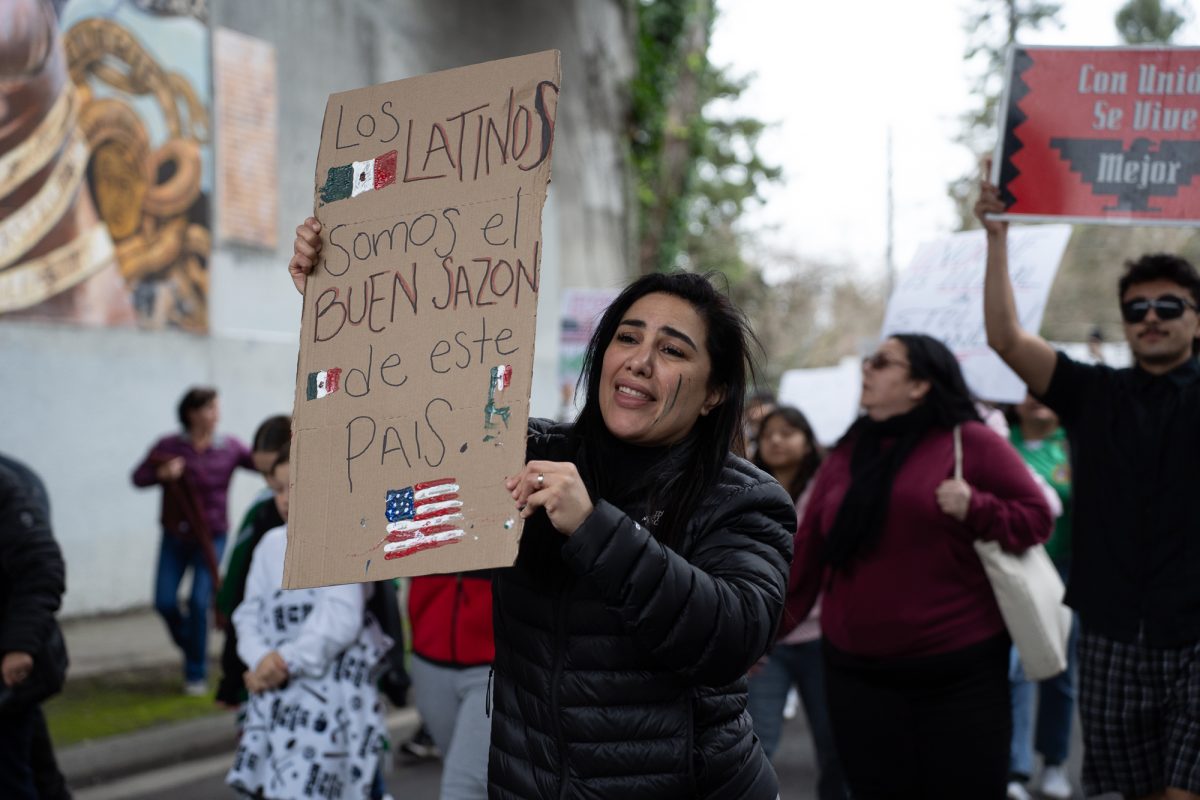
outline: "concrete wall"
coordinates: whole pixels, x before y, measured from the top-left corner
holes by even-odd
[[[623,283],[633,268],[628,186],[623,145],[627,124],[627,84],[633,68],[631,14],[624,0],[512,0],[494,3],[442,0],[210,0],[210,23],[273,42],[277,51],[279,83],[279,246],[274,252],[222,244],[217,230],[211,263],[210,336],[76,327],[0,320],[0,359],[12,385],[0,398],[0,450],[29,462],[46,480],[54,506],[53,521],[68,562],[67,616],[110,611],[148,604],[158,548],[158,491],[132,489],[128,475],[155,437],[175,428],[174,406],[186,385],[213,384],[221,391],[222,431],[248,440],[259,420],[270,414],[291,411],[301,302],[284,274],[295,226],[311,212],[315,156],[326,97],[329,93],[446,68],[552,48],[562,50],[563,78],[551,190],[543,221],[544,251],[532,407],[533,414],[554,415],[559,406],[556,390],[558,295],[567,286],[614,286]],[[237,518],[263,482],[245,472],[234,479],[230,515]]]
[[[149,603],[158,548],[158,490],[135,490],[128,477],[156,437],[177,427],[173,409],[184,387],[201,382],[221,387],[222,429],[246,440],[261,417],[290,409],[297,345],[169,333],[149,334],[132,330],[93,330],[29,323],[0,325],[0,350],[6,370],[24,376],[20,391],[7,392],[0,402],[0,449],[31,464],[44,479],[50,492],[54,529],[68,563],[68,591],[63,605],[66,615],[112,610]],[[263,483],[257,476],[242,472],[235,480],[231,509],[238,513]]]

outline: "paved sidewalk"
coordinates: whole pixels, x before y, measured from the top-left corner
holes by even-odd
[[[60,620],[70,659],[69,680],[123,670],[179,664],[182,673],[182,655],[172,642],[160,617],[152,608],[140,608],[116,614]],[[219,656],[224,637],[219,631],[210,631],[209,642],[210,656]]]
[[[232,750],[236,743],[236,732],[233,713],[226,711],[187,721],[152,727],[126,734],[83,742],[57,751],[61,769],[71,785],[76,788],[107,781],[163,766]],[[109,673],[148,668],[178,666],[182,681],[182,655],[172,642],[160,617],[149,607],[116,614],[60,620],[70,660],[67,682]],[[218,631],[212,631],[209,638],[210,655],[218,657],[225,637]]]
[[[134,789],[181,764],[210,765],[227,766],[236,745],[235,713],[228,711],[217,711],[210,715],[186,721],[153,726],[134,732],[80,743],[57,751],[60,767],[78,797],[127,797]],[[181,654],[171,641],[159,616],[148,607],[117,614],[61,620],[71,662],[67,681],[121,671],[177,665],[182,668]],[[387,721],[395,736],[416,727],[416,712],[410,708],[391,712]],[[209,637],[210,656],[218,657],[225,635],[212,630]]]
[[[141,772],[97,786],[74,790],[75,800],[213,800],[221,798],[233,799],[235,793],[225,785],[225,778],[233,759],[231,751],[191,759],[184,763]],[[385,780],[393,796],[402,800],[419,800],[437,797],[441,770],[440,758],[416,763],[405,761],[397,763],[389,752],[381,761]],[[408,740],[419,726],[415,709],[408,708],[391,712],[386,720],[393,745]]]

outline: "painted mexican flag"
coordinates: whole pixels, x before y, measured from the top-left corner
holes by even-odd
[[[328,370],[310,373],[308,375],[306,396],[308,400],[321,399],[339,390],[341,368],[334,368]]]
[[[511,365],[501,365],[492,368],[491,373],[494,391],[499,392],[503,391],[511,385],[512,375],[512,369]]]
[[[383,188],[395,183],[397,159],[397,151],[393,150],[372,159],[329,168],[325,184],[321,189],[321,199],[324,204],[358,196],[366,192]]]

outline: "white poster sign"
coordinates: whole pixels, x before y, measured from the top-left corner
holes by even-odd
[[[982,399],[997,402],[1019,402],[1027,393],[1024,384],[987,345],[983,319],[983,284],[986,261],[985,232],[976,229],[925,244],[918,251],[911,265],[901,274],[889,302],[881,336],[905,332],[925,333],[944,341],[959,359],[969,388]],[[1040,328],[1049,292],[1071,233],[1070,225],[1044,225],[1027,227],[1011,226],[1008,237],[1009,265],[1021,327],[1034,333]]]
[[[782,375],[778,396],[779,404],[795,406],[805,414],[813,428],[819,443],[825,447],[835,444],[857,417],[861,390],[861,366],[858,358],[846,358],[836,367],[788,370]]]

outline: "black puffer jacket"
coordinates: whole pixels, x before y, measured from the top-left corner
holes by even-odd
[[[18,474],[14,465],[0,463],[0,657],[13,650],[33,655],[33,673],[11,693],[0,683],[0,711],[40,701],[61,689],[67,665],[65,646],[54,617],[65,589],[65,570],[61,552],[50,531],[47,505],[39,483],[26,483],[27,469]]]
[[[494,584],[496,652],[489,779],[489,796],[498,800],[545,798],[614,798],[626,800],[704,797],[773,800],[778,794],[777,779],[752,730],[746,707],[746,670],[768,649],[781,613],[795,527],[795,509],[780,485],[744,460],[729,456],[715,489],[695,511],[677,553],[658,542],[645,527],[603,499],[572,537],[557,534],[542,511],[527,520],[516,566],[497,572]],[[531,420],[527,458],[583,463],[582,449],[567,427]]]

